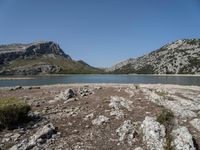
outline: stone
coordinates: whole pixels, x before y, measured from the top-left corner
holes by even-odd
[[[118,119],[122,118],[124,117],[123,108],[127,109],[128,111],[132,111],[132,104],[133,102],[129,100],[125,99],[122,97],[115,96],[111,96],[111,97],[110,101],[109,106],[111,109],[110,115],[113,116],[115,116],[117,120]]]
[[[191,119],[190,124],[194,127],[199,131],[200,131],[200,119],[196,118],[192,120]]]
[[[52,135],[56,133],[56,130],[52,123],[50,123],[44,126],[44,127],[39,129],[36,133],[29,138],[27,139],[25,139],[20,143],[10,148],[10,150],[26,150],[31,149],[37,145],[38,144],[46,143],[45,142],[46,140],[52,137]]]
[[[133,150],[143,150],[143,148],[139,147],[138,147]]]
[[[174,99],[173,101],[169,100],[165,97],[163,96],[159,96],[161,95],[157,94],[155,90],[146,88],[142,88],[143,94],[144,92],[147,96],[148,94],[148,99],[152,102],[160,106],[162,106],[166,108],[167,109],[171,110],[174,114],[176,116],[182,118],[193,118],[197,116],[195,112],[191,110],[190,106],[191,104],[190,100],[187,100],[187,104],[189,103],[190,104],[189,106],[187,105],[185,104],[184,106],[183,101],[186,103],[185,100],[181,99]]]
[[[84,117],[84,121],[85,119],[86,121],[93,118],[94,116],[94,114],[92,113],[89,114]]]
[[[17,87],[13,87],[9,90],[12,91],[23,89],[22,88],[22,86],[15,86]]]
[[[74,97],[76,94],[74,90],[69,88],[69,89],[66,90],[62,92],[58,95],[57,95],[55,99],[58,100],[62,99],[63,100],[67,100]]]
[[[132,144],[135,140],[135,138],[137,134],[137,132],[136,132],[134,127],[131,121],[132,120],[128,120],[124,121],[122,125],[118,128],[117,127],[116,132],[119,137],[119,141],[124,143],[126,140],[128,144],[131,145],[132,145]]]
[[[92,124],[95,125],[103,125],[104,123],[108,123],[109,122],[109,118],[105,116],[101,115],[96,118],[97,119],[92,120]]]
[[[183,126],[180,126],[176,129],[172,130],[171,136],[172,134],[173,138],[172,145],[173,146],[175,150],[196,150],[196,148],[195,148],[192,135],[190,134],[187,128]]]
[[[90,87],[85,86],[84,88],[80,88],[79,91],[79,95],[80,93],[81,97],[89,96],[89,95],[93,94],[92,89],[88,88]]]
[[[156,119],[148,116],[146,116],[144,121],[142,123],[141,127],[143,135],[143,140],[147,145],[147,147],[151,150],[164,150],[165,142],[166,142],[165,135],[165,129],[164,125],[161,125],[158,121],[157,123]]]
[[[12,136],[11,137],[13,141],[17,141],[21,135],[18,133],[16,133]]]

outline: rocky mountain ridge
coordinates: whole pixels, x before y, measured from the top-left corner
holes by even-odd
[[[125,61],[119,63],[108,69],[108,72],[119,73],[128,73],[149,74],[199,74],[200,72],[200,39],[185,39],[183,40],[178,40],[169,44],[166,45],[148,54],[134,59],[129,59]]]
[[[74,61],[69,55],[65,54],[58,44],[52,41],[42,41],[40,42],[36,42],[28,44],[16,44],[0,45],[0,73],[4,75],[30,75],[54,73],[93,73],[100,70],[93,67],[92,67],[85,63],[82,63],[78,61]]]
[[[18,58],[25,58],[23,59],[29,58],[34,56],[38,56],[46,54],[51,54],[63,56],[69,59],[71,59],[70,56],[65,54],[58,44],[55,43],[51,41],[46,41],[44,42],[40,41],[42,42],[38,42],[27,44],[16,44],[0,45],[0,64],[4,64],[10,61],[14,60]]]

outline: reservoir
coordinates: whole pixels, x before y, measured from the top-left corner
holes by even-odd
[[[28,79],[16,79],[11,80],[9,79],[5,79],[5,78],[0,80],[0,87],[16,86],[20,85],[21,86],[32,86],[45,85],[62,84],[83,83],[107,83],[136,84],[168,84],[189,85],[200,85],[200,76],[177,76],[171,75],[173,76],[167,75],[125,75],[107,74],[109,75],[101,74],[72,74],[68,75],[38,76]]]

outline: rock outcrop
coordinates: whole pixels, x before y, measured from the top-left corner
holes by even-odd
[[[57,43],[50,41],[46,41],[48,42],[38,42],[27,44],[18,44],[0,45],[0,74],[5,75],[28,75],[45,74],[66,73],[94,73],[100,71],[100,69],[95,68],[82,61],[76,61],[72,60],[70,56],[64,53],[64,52]]]
[[[135,129],[131,121],[132,120],[128,120],[124,121],[122,125],[118,128],[117,128],[116,132],[119,137],[119,141],[122,142],[126,142],[130,145],[132,145],[135,140],[136,135],[138,134]]]
[[[38,73],[45,74],[58,73],[62,70],[59,66],[55,65],[44,64],[42,65],[37,65],[29,67],[21,68],[11,69],[11,70],[9,69],[3,72],[3,75],[37,75]]]
[[[147,147],[151,150],[164,150],[166,140],[165,137],[165,129],[164,125],[162,125],[155,120],[154,118],[150,117],[147,116],[143,122],[141,126],[142,131],[144,135],[143,140],[145,143],[146,141]]]
[[[128,110],[128,111],[132,111],[132,106],[133,102],[129,100],[125,99],[122,97],[115,96],[111,96],[111,100],[110,101],[109,106],[111,109],[110,115],[113,116],[115,116],[116,120],[117,119],[123,118],[125,114],[124,115],[123,108],[124,108]]]
[[[37,145],[38,144],[46,143],[45,142],[46,140],[52,137],[53,133],[54,135],[56,131],[54,126],[51,123],[44,126],[44,127],[40,129],[33,135],[28,139],[23,140],[22,142],[10,148],[10,150],[27,150],[31,149]]]
[[[149,74],[199,74],[200,72],[200,39],[185,39],[183,40],[179,40],[164,46],[159,49],[148,54],[134,59],[129,59],[123,62],[117,64],[107,70],[108,71],[115,73],[128,73]]]
[[[95,125],[103,125],[105,123],[109,122],[109,118],[105,116],[101,115],[96,118],[97,119],[92,120],[92,124]]]
[[[200,131],[200,119],[196,118],[192,120],[191,119],[190,124],[194,127],[199,131]]]
[[[54,98],[57,100],[61,100],[59,99],[66,100],[67,100],[74,97],[76,94],[76,92],[72,89],[68,89],[62,92]]]
[[[193,139],[192,135],[191,135],[186,127],[178,127],[178,128],[172,131],[173,140],[172,145],[173,146],[175,150],[196,150],[195,145],[194,147]]]
[[[67,59],[71,59],[69,55],[66,55],[63,51],[59,46],[59,45],[51,41],[46,41],[48,42],[37,42],[29,44],[16,44],[4,45],[0,45],[0,65],[3,64],[9,63],[9,62],[18,58],[22,58],[26,59],[31,58],[35,56],[40,56],[46,54],[51,54],[63,56],[67,58]]]

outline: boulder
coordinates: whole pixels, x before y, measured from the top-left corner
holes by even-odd
[[[23,89],[22,86],[16,86],[14,87],[13,87],[9,90],[12,91],[19,90]]]
[[[200,131],[200,119],[196,118],[192,120],[191,119],[190,124],[194,127],[199,131]]]
[[[52,137],[52,135],[56,133],[56,130],[52,123],[50,123],[44,126],[44,127],[40,129],[33,135],[29,138],[24,140],[20,143],[10,148],[10,150],[27,150],[31,149],[37,145],[38,143],[42,144],[45,143],[46,140]]]
[[[92,120],[92,124],[95,125],[103,125],[105,123],[109,122],[109,118],[105,116],[101,115],[96,118],[97,119]]]
[[[58,100],[62,99],[63,100],[67,100],[74,97],[76,94],[74,90],[72,89],[68,89],[62,92],[58,95],[57,95],[55,99]]]
[[[116,132],[119,137],[119,141],[121,142],[125,142],[126,141],[129,145],[133,145],[132,144],[135,140],[135,135],[136,137],[137,133],[131,121],[132,120],[128,120],[124,121],[122,125],[118,128],[117,128]]]
[[[164,125],[162,125],[158,122],[157,122],[155,118],[149,117],[147,116],[143,122],[141,126],[141,127],[143,134],[143,140],[147,145],[148,149],[153,150],[164,150],[165,142],[166,142],[165,135],[165,129]]]
[[[173,146],[175,150],[196,150],[196,148],[195,148],[192,135],[190,134],[187,128],[183,126],[179,126],[178,128],[173,130],[172,133],[173,138],[172,145]]]
[[[111,109],[110,115],[113,116],[115,116],[116,119],[119,119],[124,117],[123,107],[124,108],[128,110],[128,111],[132,111],[132,104],[133,102],[122,97],[115,96],[111,96],[111,100],[110,101],[109,106]]]
[[[88,88],[81,88],[79,91],[79,95],[80,93],[81,97],[89,96],[89,95],[93,94],[92,89],[91,89],[87,87]]]

